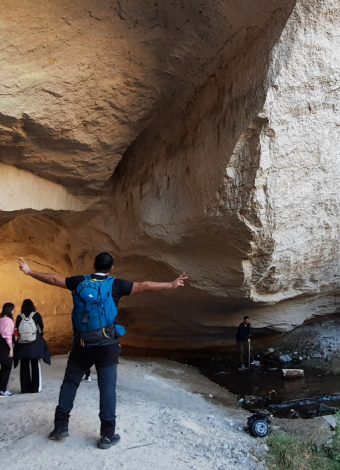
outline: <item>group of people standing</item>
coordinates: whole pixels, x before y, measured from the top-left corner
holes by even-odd
[[[20,377],[21,393],[36,393],[41,392],[42,387],[41,372],[39,360],[43,359],[45,363],[51,364],[51,358],[49,350],[43,336],[44,325],[41,315],[37,312],[34,304],[31,299],[25,299],[22,304],[21,309],[21,313],[14,322],[15,310],[15,305],[9,302],[5,303],[0,314],[0,397],[7,397],[14,394],[7,388],[12,367],[16,367],[20,361]]]
[[[95,365],[97,374],[100,397],[100,439],[97,446],[102,449],[108,449],[120,440],[120,435],[115,433],[116,425],[116,386],[118,358],[121,351],[119,340],[125,333],[125,328],[118,322],[118,303],[121,297],[144,292],[171,290],[184,286],[184,282],[187,278],[184,273],[171,282],[155,282],[151,281],[133,282],[111,276],[114,268],[113,256],[105,251],[97,255],[94,261],[94,274],[73,276],[67,278],[50,273],[44,273],[32,270],[23,258],[17,260],[21,271],[36,280],[46,284],[66,289],[72,292],[73,304],[72,318],[73,330],[73,347],[70,352],[63,382],[60,389],[59,401],[55,411],[54,429],[48,434],[51,440],[63,439],[69,436],[69,420],[78,387],[85,374],[85,380],[90,381],[90,368]],[[15,305],[11,303],[4,303],[0,317],[0,396],[10,396],[14,394],[7,387],[13,363],[15,368],[20,360],[20,380],[22,393],[36,393],[41,391],[41,376],[39,358],[50,364],[50,353],[43,337],[44,324],[31,299],[25,299],[22,305],[20,314],[16,320],[16,329],[14,323]],[[240,370],[245,370],[243,354],[248,349],[249,365],[260,365],[259,361],[255,361],[250,343],[250,320],[246,315],[239,327],[236,337],[239,353]]]

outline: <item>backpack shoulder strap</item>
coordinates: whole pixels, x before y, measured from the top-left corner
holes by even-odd
[[[28,316],[28,320],[29,320],[33,319],[33,315],[34,316],[36,312],[34,311],[32,312],[31,313],[29,317]]]
[[[26,317],[24,313],[20,313],[22,314],[20,315],[22,319],[22,320],[26,320]]]
[[[36,323],[37,332],[41,333],[42,331],[39,324],[34,320],[35,325]],[[31,313],[32,317],[32,319],[37,312],[33,312]]]
[[[115,278],[111,276],[107,276],[103,284],[104,289],[112,293],[112,286],[115,279]]]
[[[40,333],[40,328],[38,324],[34,321],[33,318],[36,313],[34,310],[33,313],[32,311],[28,319],[29,320],[33,320],[33,323],[36,325],[36,331],[39,331]]]

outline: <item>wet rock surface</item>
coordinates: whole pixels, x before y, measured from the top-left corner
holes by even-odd
[[[260,354],[266,362],[281,360],[279,356],[289,356],[292,360],[289,366],[307,367],[323,373],[340,374],[340,316],[337,314],[319,320],[315,319],[297,328],[288,335],[283,335],[274,339],[277,348],[268,348]]]

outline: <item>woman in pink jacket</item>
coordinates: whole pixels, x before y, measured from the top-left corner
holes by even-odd
[[[3,306],[0,315],[0,362],[1,366],[0,375],[0,396],[10,396],[14,394],[7,389],[8,383],[13,361],[13,345],[14,323],[13,319],[15,311],[15,304],[7,302]]]

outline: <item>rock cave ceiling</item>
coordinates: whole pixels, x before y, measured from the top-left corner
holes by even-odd
[[[25,297],[32,298],[45,318],[47,339],[55,352],[66,350],[70,334],[71,299],[62,290],[40,285],[20,274],[14,260],[24,255],[35,269],[69,275],[91,271],[94,254],[102,250],[113,252],[117,277],[133,280],[171,280],[184,270],[190,278],[185,290],[122,298],[120,320],[128,329],[125,344],[142,347],[171,348],[222,347],[234,340],[234,328],[247,313],[257,328],[289,331],[314,316],[338,312],[339,239],[340,57],[340,4],[335,0],[303,0],[282,2],[274,0],[215,0],[158,2],[129,0],[33,1],[27,2],[0,0],[1,78],[0,87],[0,181],[3,195],[0,202],[2,299],[20,304]]]

